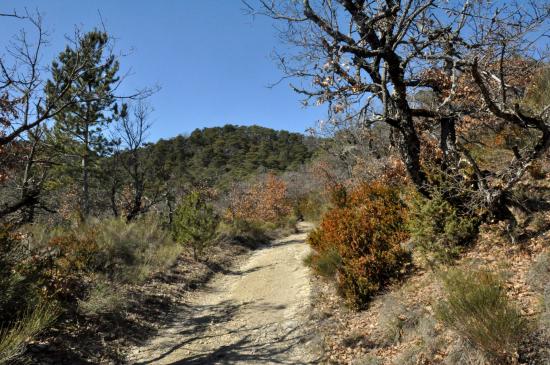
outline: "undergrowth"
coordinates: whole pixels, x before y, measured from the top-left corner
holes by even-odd
[[[467,340],[493,360],[500,364],[512,363],[523,336],[526,332],[526,324],[515,305],[510,302],[499,277],[487,271],[479,270],[469,270],[451,269],[441,275],[445,296],[445,300],[437,306],[436,313],[440,321],[458,333],[463,339]]]
[[[34,337],[53,323],[59,314],[59,310],[55,303],[50,303],[42,302],[37,304],[33,309],[29,308],[22,312],[21,316],[9,326],[0,329],[0,364],[4,364],[9,362],[14,359],[22,353],[28,340]]]
[[[364,308],[370,299],[393,279],[400,277],[410,260],[410,254],[400,246],[408,235],[405,229],[406,215],[406,208],[402,202],[397,189],[388,187],[380,182],[360,185],[350,192],[338,188],[333,195],[333,208],[325,214],[318,228],[309,234],[308,241],[315,251],[314,255],[311,259],[312,266],[321,273],[328,276],[336,271],[336,278],[340,291],[350,304],[357,308]]]

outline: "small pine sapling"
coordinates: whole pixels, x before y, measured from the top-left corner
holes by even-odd
[[[208,204],[199,192],[192,192],[184,198],[177,208],[174,215],[173,229],[174,239],[178,242],[184,245],[188,245],[192,249],[195,260],[198,260],[204,251],[211,243],[215,235],[219,220],[214,211],[212,205]]]

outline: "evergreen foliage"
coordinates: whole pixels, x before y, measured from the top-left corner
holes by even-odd
[[[269,170],[280,171],[291,170],[307,162],[313,155],[315,141],[307,138],[300,134],[274,130],[258,126],[244,126],[226,125],[221,127],[198,129],[194,131],[188,136],[179,136],[169,140],[161,140],[145,148],[143,152],[146,156],[146,163],[149,171],[157,171],[159,176],[169,171],[171,176],[177,179],[193,183],[206,181],[211,184],[226,187],[231,181],[244,178],[256,173]]]
[[[55,148],[64,158],[61,174],[64,178],[78,182],[81,187],[81,216],[87,216],[90,212],[90,181],[99,157],[104,154],[109,147],[109,142],[105,136],[104,131],[117,113],[117,109],[113,89],[119,80],[117,73],[119,69],[119,64],[115,57],[107,52],[110,40],[109,34],[101,31],[95,30],[78,37],[75,47],[67,47],[52,64],[52,79],[48,81],[45,88],[48,99],[57,100],[59,93],[59,84],[68,89],[63,95],[62,102],[67,103],[68,107],[55,116],[55,124],[53,128],[53,144]],[[76,69],[83,69],[82,77],[73,80],[68,76],[74,73]],[[72,80],[69,84],[65,85],[64,80]]]
[[[190,246],[193,252],[194,258],[197,260],[204,250],[211,242],[215,235],[218,224],[218,219],[215,214],[212,206],[206,202],[199,192],[195,191],[186,196],[176,209],[174,216],[173,228],[174,238],[179,243]]]
[[[411,200],[410,215],[407,225],[411,235],[411,238],[416,250],[427,264],[432,267],[442,264],[449,264],[458,257],[463,247],[472,241],[477,235],[479,223],[477,218],[472,216],[461,214],[447,201],[437,192],[433,194],[432,199],[425,199],[417,195]]]

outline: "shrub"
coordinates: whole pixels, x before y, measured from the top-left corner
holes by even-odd
[[[89,292],[87,298],[78,302],[79,311],[87,315],[94,315],[117,312],[125,306],[126,300],[125,294],[120,290],[115,288],[107,282],[100,279],[92,288]]]
[[[271,238],[267,235],[267,231],[273,227],[267,227],[265,223],[236,219],[229,222],[222,222],[218,227],[219,239],[240,244],[246,247],[255,248],[260,245],[268,243]]]
[[[21,354],[24,350],[26,342],[35,336],[51,324],[57,317],[59,313],[57,307],[53,304],[48,304],[41,302],[34,307],[34,309],[24,313],[21,318],[9,327],[0,328],[0,364],[6,363],[12,360]]]
[[[229,192],[229,197],[228,218],[231,220],[260,221],[277,223],[292,212],[292,205],[287,196],[287,185],[284,180],[269,172],[265,177],[254,183],[247,186],[237,185]]]
[[[144,216],[133,222],[127,223],[120,219],[107,219],[91,221],[76,228],[58,229],[49,234],[45,233],[46,227],[35,226],[28,229],[32,236],[30,241],[38,254],[34,256],[33,265],[25,265],[29,267],[42,265],[44,269],[40,279],[48,290],[49,294],[64,302],[75,302],[83,297],[88,286],[86,277],[99,273],[112,281],[122,283],[138,283],[143,281],[153,272],[160,271],[172,263],[181,252],[182,247],[171,239],[169,232],[163,230],[153,217]]]
[[[30,259],[30,255],[23,246],[19,236],[15,233],[11,232],[5,227],[0,227],[0,328],[12,325],[12,321],[20,316],[25,309],[31,307],[35,306],[41,301],[40,282],[39,278],[41,274],[40,268],[33,265]]]
[[[447,299],[437,307],[436,314],[443,323],[455,330],[458,334],[499,363],[510,363],[525,332],[525,323],[518,310],[509,301],[500,279],[493,274],[486,271],[480,271],[472,270],[466,271],[454,269],[442,274],[443,288]]]
[[[470,342],[462,338],[460,338],[451,344],[450,348],[444,362],[445,365],[484,365],[491,364],[491,359],[487,357],[487,354],[478,348],[473,346]]]
[[[294,215],[307,221],[311,221],[315,222],[319,221],[325,208],[325,200],[322,195],[318,192],[311,192],[298,198],[294,203]]]
[[[82,231],[78,231],[72,230],[59,233],[49,240],[46,247],[37,251],[38,253],[34,258],[33,265],[42,265],[42,275],[40,279],[48,296],[55,298],[64,304],[74,303],[85,291],[85,276],[97,269],[99,247],[96,241],[95,230],[87,227]]]
[[[337,250],[334,248],[318,253],[313,253],[306,258],[307,262],[305,262],[307,266],[311,267],[316,273],[322,276],[330,278],[334,278],[336,274],[342,263],[342,258]]]
[[[99,251],[96,259],[98,266],[98,270],[116,281],[123,282],[139,283],[146,279],[151,273],[159,271],[169,266],[181,252],[181,246],[174,242],[167,231],[161,228],[154,216],[150,217],[142,217],[133,222],[129,223],[119,219],[104,220],[97,223],[96,236]]]
[[[410,260],[410,255],[399,244],[408,237],[404,227],[406,216],[406,211],[397,190],[383,185],[382,183],[375,182],[360,185],[349,194],[340,193],[339,206],[328,211],[324,216],[319,228],[311,232],[308,238],[308,242],[317,252],[314,261],[321,257],[327,257],[327,253],[334,251],[338,253],[341,258],[341,263],[338,267],[337,274],[337,280],[341,292],[347,299],[349,303],[356,307],[363,307],[373,295],[395,278],[401,274],[404,267]]]
[[[418,252],[428,265],[432,267],[442,264],[448,264],[457,258],[463,247],[471,241],[477,234],[478,222],[477,218],[459,214],[456,209],[443,199],[440,194],[434,193],[433,197],[429,200],[420,197],[416,197],[410,201],[410,214],[407,226],[416,252]]]
[[[31,256],[23,246],[20,235],[10,231],[7,227],[0,227],[0,365],[12,360],[23,352],[26,342],[52,323],[57,316],[57,310],[53,304],[49,304],[43,299],[40,290],[40,280],[41,272],[40,268],[32,265]]]
[[[193,252],[194,258],[197,260],[204,250],[211,242],[216,232],[216,228],[218,224],[218,220],[214,213],[213,207],[205,201],[203,197],[197,192],[193,192],[186,196],[177,208],[174,215],[173,230],[175,240],[180,243],[191,247]]]

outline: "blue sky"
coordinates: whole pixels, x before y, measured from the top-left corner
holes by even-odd
[[[45,27],[50,33],[50,43],[43,60],[49,62],[65,45],[65,35],[72,33],[76,25],[87,31],[100,23],[100,12],[107,29],[117,40],[117,50],[131,53],[120,60],[123,70],[131,68],[132,74],[126,79],[123,92],[130,92],[137,88],[159,84],[163,89],[150,99],[155,111],[153,115],[154,125],[149,139],[155,140],[190,132],[196,128],[221,125],[229,123],[242,125],[257,124],[273,128],[303,132],[325,116],[325,107],[302,108],[300,97],[291,90],[286,81],[271,89],[266,86],[277,81],[282,75],[270,57],[272,51],[280,46],[272,19],[244,15],[241,0],[159,0],[155,1],[137,0],[1,0],[0,12],[31,10],[37,9],[43,14]],[[17,21],[3,21],[0,33],[0,44],[2,48],[17,29]]]

